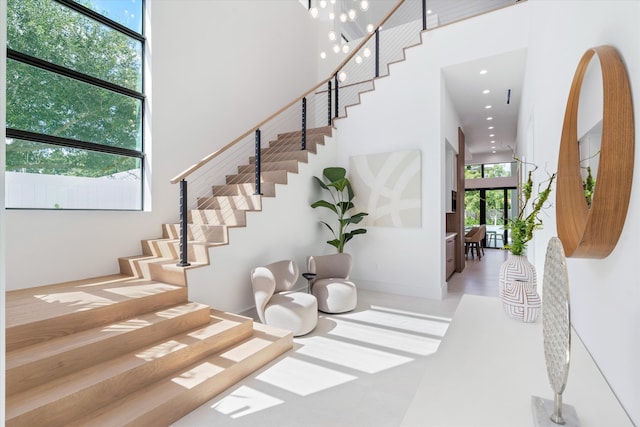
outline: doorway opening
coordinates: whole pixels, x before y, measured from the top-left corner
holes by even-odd
[[[502,188],[472,189],[465,191],[465,232],[474,226],[482,224],[486,224],[486,235],[484,243],[484,248],[501,248],[510,241],[509,232],[505,227],[509,219],[517,215],[517,188],[504,187]]]

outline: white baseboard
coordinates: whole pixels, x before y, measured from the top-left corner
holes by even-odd
[[[356,278],[351,278],[358,288],[372,291],[400,295],[441,300],[445,298],[447,294],[447,286],[446,281],[444,284],[437,287],[420,284],[412,285],[393,283],[380,282],[367,280],[360,280]]]

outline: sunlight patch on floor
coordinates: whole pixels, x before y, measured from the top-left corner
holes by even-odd
[[[342,318],[369,324],[381,327],[385,327],[434,336],[443,337],[445,334],[449,324],[445,322],[418,318],[401,314],[370,310],[348,313],[340,316]]]
[[[424,356],[432,354],[436,352],[441,341],[440,339],[413,334],[395,331],[390,331],[387,329],[351,322],[336,318],[332,318],[336,325],[328,334],[368,344],[388,348],[394,350]]]
[[[304,345],[295,352],[299,354],[313,357],[317,359],[349,368],[371,374],[383,371],[387,369],[407,363],[415,359],[383,351],[370,348],[366,346],[347,343],[319,336],[314,336],[304,340]]]
[[[284,401],[246,386],[242,386],[211,406],[211,408],[231,418],[237,418],[267,409],[284,403]]]
[[[450,323],[452,320],[452,318],[437,316],[409,311],[404,310],[400,310],[392,308],[372,305],[370,307],[371,310],[391,313],[409,316],[412,317],[427,319],[445,322]]]
[[[290,357],[286,357],[256,377],[259,380],[301,396],[305,396],[325,390],[357,379],[357,377],[311,363],[303,361]]]

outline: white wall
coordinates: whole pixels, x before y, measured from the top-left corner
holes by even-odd
[[[370,227],[367,234],[349,243],[353,252],[366,262],[356,263],[352,277],[361,285],[371,289],[441,299],[446,293],[444,263],[445,209],[445,138],[457,144],[457,121],[441,118],[442,104],[446,105],[446,96],[442,93],[441,68],[451,65],[527,47],[529,21],[526,14],[520,11],[524,4],[516,8],[509,8],[426,33],[423,45],[407,50],[407,61],[392,65],[390,78],[377,79],[375,92],[364,94],[361,105],[348,109],[348,120],[339,120],[336,125],[338,130],[336,137],[339,143],[339,163],[347,168],[349,156],[386,152],[396,150],[420,149],[422,153],[422,226],[418,228],[392,228]]]
[[[584,52],[590,47],[607,44],[617,48],[626,64],[634,101],[636,136],[640,127],[639,113],[640,107],[640,1],[545,1],[529,0],[532,28],[519,124],[519,139],[533,141],[528,154],[535,163],[548,166],[550,171],[556,169],[562,126],[568,95],[577,65]],[[640,424],[640,281],[634,266],[638,261],[637,237],[640,233],[640,192],[637,185],[640,181],[640,154],[636,142],[634,182],[627,218],[621,237],[614,251],[606,259],[567,259],[571,297],[572,320],[576,330],[621,402],[636,424]],[[539,272],[543,271],[546,242],[556,233],[554,209],[549,209],[543,230],[536,234],[534,247],[528,253]],[[568,382],[568,389],[572,384],[570,372]]]
[[[492,153],[484,153],[480,154],[468,155],[465,158],[465,164],[479,164],[502,163],[508,163],[513,161],[513,154],[509,151],[502,151],[494,154]]]
[[[6,236],[5,205],[5,187],[4,183],[5,161],[5,145],[6,127],[2,126],[0,130],[0,303],[3,308],[5,304],[6,276],[6,242],[4,236]],[[3,53],[0,53],[0,101],[0,123],[6,123],[6,104],[4,101],[6,98],[6,49],[0,49]],[[0,420],[5,420],[5,384],[3,380],[0,385]],[[4,315],[0,317],[0,348],[5,349],[5,325],[6,319]],[[0,46],[6,46],[6,25],[0,26]],[[6,22],[6,2],[0,2],[0,22]],[[0,351],[0,372],[5,372],[5,351]]]
[[[178,221],[178,188],[168,181],[187,167],[237,136],[313,86],[316,80],[315,26],[297,1],[264,2],[260,0],[232,1],[163,0],[147,2],[148,22],[152,22],[146,57],[153,79],[147,81],[148,109],[145,114],[153,126],[146,129],[147,171],[152,178],[148,183],[147,206],[144,212],[69,211],[9,210],[6,216],[7,269],[7,288],[16,289],[114,273],[118,272],[117,257],[141,254],[140,239],[161,237],[161,223]],[[1,61],[5,62],[3,50]]]

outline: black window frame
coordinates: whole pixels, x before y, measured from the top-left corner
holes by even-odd
[[[107,210],[130,211],[143,211],[145,204],[144,194],[145,168],[145,108],[146,103],[145,86],[145,57],[146,39],[144,35],[145,21],[145,6],[146,0],[141,0],[141,22],[142,34],[135,31],[73,0],[48,0],[67,7],[80,14],[92,19],[141,43],[141,64],[142,88],[141,92],[50,62],[6,47],[7,60],[12,60],[79,81],[94,86],[121,94],[141,101],[140,126],[141,143],[140,141],[140,151],[131,149],[100,144],[93,142],[67,138],[6,127],[6,139],[17,139],[71,148],[104,153],[139,159],[141,165],[140,206],[135,209],[72,209],[76,210]],[[24,209],[43,210],[48,208],[15,208],[7,207],[7,209]]]

